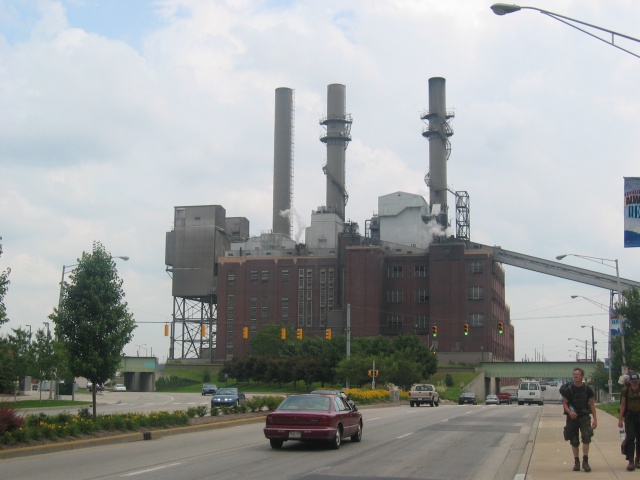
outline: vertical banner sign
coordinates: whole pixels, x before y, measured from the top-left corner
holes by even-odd
[[[621,335],[623,333],[621,324],[620,319],[612,309],[610,309],[609,314],[609,320],[610,318],[609,324],[611,336]]]
[[[640,177],[624,177],[624,247],[640,247]]]

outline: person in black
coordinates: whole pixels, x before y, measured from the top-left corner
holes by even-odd
[[[597,411],[595,407],[594,392],[592,388],[584,383],[584,370],[576,367],[573,371],[573,383],[568,385],[566,389],[562,389],[561,393],[563,397],[563,405],[564,413],[567,417],[564,429],[564,438],[570,442],[574,458],[574,471],[580,471],[579,451],[580,441],[582,441],[583,458],[582,463],[582,469],[586,472],[590,472],[591,468],[588,462],[588,455],[591,438],[597,425]],[[591,414],[594,420],[591,423]]]
[[[629,378],[630,384],[625,386],[622,390],[618,427],[622,429],[623,423],[623,416],[626,435],[624,441],[624,450],[625,456],[628,461],[627,470],[632,471],[640,467],[640,459],[638,453],[640,446],[640,375],[635,372],[629,372]],[[634,452],[636,453],[635,462],[634,461]]]

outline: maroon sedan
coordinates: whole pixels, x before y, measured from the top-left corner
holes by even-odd
[[[353,442],[360,442],[362,438],[363,423],[362,416],[355,406],[351,407],[343,397],[337,394],[320,395],[316,394],[309,394],[305,395],[291,395],[284,400],[275,411],[267,415],[264,431],[265,437],[269,439],[272,448],[277,449],[281,448],[284,441],[290,440],[303,441],[328,441],[335,450],[339,448],[343,438],[350,437]]]

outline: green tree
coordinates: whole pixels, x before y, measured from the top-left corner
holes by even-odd
[[[10,282],[8,278],[11,270],[8,267],[7,270],[0,273],[0,327],[10,319],[7,316],[6,308],[4,304],[4,297],[8,290],[8,287]],[[2,245],[0,242],[0,258],[2,255]],[[1,236],[0,240],[2,240]]]
[[[624,301],[616,303],[615,308],[615,314],[620,317],[624,318],[623,326],[624,336],[624,356],[625,364],[635,370],[640,369],[640,290],[634,287],[623,292]],[[623,364],[622,345],[621,336],[616,336],[612,338],[612,347],[611,364],[614,384],[615,386]]]
[[[114,376],[122,361],[122,352],[125,345],[131,340],[135,322],[124,299],[122,280],[118,277],[114,260],[99,242],[95,242],[91,253],[83,252],[76,269],[70,274],[71,284],[62,284],[63,296],[60,311],[56,309],[50,317],[56,326],[55,332],[63,347],[71,374],[75,377],[80,376],[85,377],[95,385],[104,383]],[[92,395],[93,403],[93,418],[96,419],[96,393],[95,388]]]
[[[31,344],[31,335],[29,331],[19,328],[17,329],[12,329],[13,334],[8,334],[7,338],[8,354],[6,367],[10,373],[10,379],[14,386],[14,395],[16,392],[15,383],[34,372],[33,371],[34,365]]]
[[[62,362],[62,358],[61,345],[56,350],[50,330],[48,328],[36,330],[35,341],[33,344],[34,358],[34,377],[41,381],[44,380],[54,380],[58,373],[59,366]],[[49,398],[51,399],[53,388],[49,387]],[[42,398],[42,389],[39,387],[40,399]]]

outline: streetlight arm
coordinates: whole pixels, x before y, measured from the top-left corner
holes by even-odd
[[[627,35],[602,27],[591,24],[569,17],[535,7],[522,6],[497,3],[490,7],[495,14],[500,16],[526,9],[537,11],[545,15],[580,31],[590,36],[638,58],[640,58],[640,56],[630,51],[615,44],[615,38],[616,36],[640,43],[640,39]],[[571,22],[586,26],[597,30],[611,34],[611,40],[601,37],[579,27]]]

